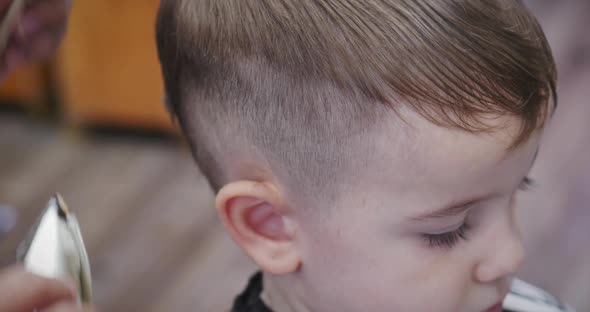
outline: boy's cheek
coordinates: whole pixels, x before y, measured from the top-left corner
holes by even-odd
[[[464,301],[471,284],[469,271],[444,260],[419,260],[404,252],[403,248],[394,254],[388,254],[373,258],[349,255],[348,259],[342,257],[338,259],[331,266],[322,268],[319,274],[324,274],[323,279],[331,281],[331,288],[336,287],[342,298],[354,298],[374,305],[374,311],[430,311],[432,302],[436,302],[440,312],[455,312],[464,305]],[[321,292],[332,292],[333,290],[322,289]]]
[[[454,312],[461,311],[473,286],[472,275],[473,252],[469,246],[459,246],[451,250],[430,248],[421,240],[418,233],[404,234],[381,231],[376,227],[353,226],[334,229],[327,227],[310,237],[305,237],[306,245],[303,266],[309,277],[310,292],[344,298],[351,304],[356,300],[373,303],[376,311],[388,311],[379,308],[395,307],[400,311],[427,311],[433,301],[440,303],[440,312]],[[430,298],[427,302],[423,298]]]

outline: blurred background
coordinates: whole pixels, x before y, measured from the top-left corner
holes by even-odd
[[[0,87],[0,268],[14,263],[16,247],[43,209],[50,196],[58,190],[77,214],[87,246],[93,271],[95,298],[102,311],[222,311],[227,309],[236,293],[240,291],[254,268],[223,232],[212,207],[213,195],[204,179],[199,173],[162,104],[163,91],[154,43],[154,20],[159,0],[130,1],[103,0],[99,1],[75,1],[68,34],[57,56],[49,62],[19,69]],[[538,185],[522,199],[521,218],[525,243],[529,256],[519,276],[556,294],[581,312],[590,311],[590,40],[590,0],[529,0],[529,4],[540,20],[552,46],[559,70],[559,109],[547,129],[540,153],[532,174]]]

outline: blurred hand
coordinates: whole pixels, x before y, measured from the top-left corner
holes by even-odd
[[[0,79],[2,79],[16,67],[26,63],[45,60],[52,56],[59,45],[65,33],[72,0],[29,0],[16,28],[13,32],[12,38],[5,51],[0,51]],[[8,8],[13,0],[0,0],[0,16],[4,16]]]
[[[15,266],[0,271],[0,311],[5,312],[30,312],[35,310],[45,312],[91,312],[95,310],[91,307],[80,307],[75,302],[76,290],[70,287],[67,283],[53,279],[49,279],[27,272],[21,266]]]

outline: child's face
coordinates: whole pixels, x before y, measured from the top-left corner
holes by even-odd
[[[383,129],[372,138],[377,142],[375,150],[365,151],[369,158],[350,179],[343,194],[338,200],[327,204],[328,213],[323,217],[309,218],[317,221],[302,222],[300,245],[303,263],[300,274],[303,285],[302,296],[308,305],[318,311],[344,311],[483,312],[502,300],[509,288],[510,279],[524,258],[515,213],[519,190],[533,163],[538,147],[538,132],[514,150],[508,150],[519,125],[515,120],[499,119],[495,121],[505,123],[504,128],[495,133],[470,134],[466,132],[438,127],[411,113],[406,119],[411,126],[404,129]]]

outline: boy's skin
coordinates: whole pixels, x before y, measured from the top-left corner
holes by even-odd
[[[33,311],[54,312],[89,312],[96,311],[90,306],[81,306],[76,301],[76,288],[73,282],[47,278],[25,271],[23,267],[19,266],[14,266],[0,270],[0,311],[5,312],[29,312]]]
[[[399,117],[393,114],[367,134],[365,139],[374,142],[372,150],[359,150],[359,167],[350,169],[348,180],[341,181],[342,191],[336,200],[324,202],[311,213],[291,208],[290,200],[272,179],[257,181],[242,180],[230,183],[219,192],[216,204],[220,216],[234,239],[264,271],[264,301],[274,311],[407,311],[484,312],[502,300],[509,288],[511,277],[523,260],[523,252],[515,212],[518,206],[518,193],[531,167],[539,145],[540,130],[535,131],[524,143],[515,148],[510,148],[521,124],[516,118],[500,117],[488,120],[497,129],[489,133],[470,133],[466,131],[436,126],[409,109],[402,113],[405,123],[400,127]],[[454,246],[431,244],[422,235],[450,232],[459,228],[466,220],[469,228]],[[479,198],[465,209],[456,210],[438,217],[424,218],[445,207]],[[269,170],[262,165],[257,170]]]

